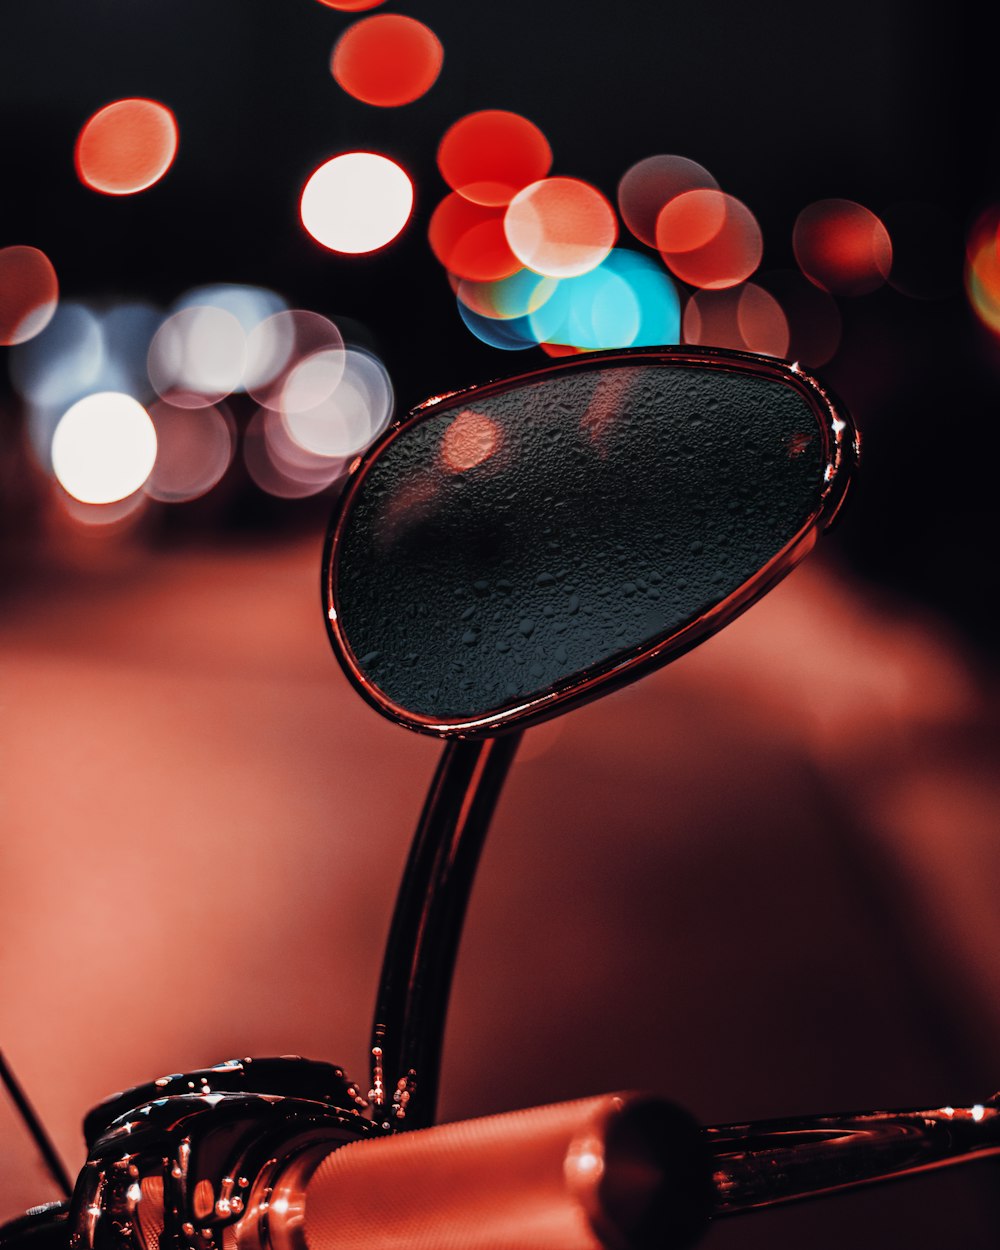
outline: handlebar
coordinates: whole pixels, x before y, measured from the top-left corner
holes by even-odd
[[[272,1242],[276,1250],[449,1250],[680,1250],[696,1241],[708,1223],[713,1197],[709,1159],[699,1128],[686,1113],[662,1100],[635,1095],[606,1096],[465,1121],[363,1142],[359,1140],[290,1165],[291,1183],[279,1184],[283,1209],[297,1213]]]
[[[701,1128],[685,1111],[650,1095],[616,1094],[404,1132],[364,1115],[365,1105],[339,1068],[289,1058],[233,1062],[194,1074],[177,1074],[111,1099],[88,1116],[90,1154],[70,1203],[0,1229],[0,1249],[58,1250],[68,1242],[70,1250],[681,1250],[695,1243],[712,1219],[1000,1154],[1000,1095],[974,1106],[812,1117]]]

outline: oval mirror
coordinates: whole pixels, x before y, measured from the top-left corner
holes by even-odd
[[[794,566],[839,508],[857,451],[855,430],[821,386],[794,366],[744,353],[677,348],[590,354],[530,374],[434,399],[395,424],[356,467],[331,526],[325,565],[326,618],[335,650],[355,686],[381,712],[410,728],[442,736],[482,736],[535,722],[632,679],[681,653],[735,617]]]

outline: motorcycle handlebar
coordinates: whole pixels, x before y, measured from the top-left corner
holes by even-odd
[[[269,1219],[271,1250],[683,1250],[699,1238],[708,1223],[713,1199],[710,1157],[697,1124],[684,1112],[665,1101],[638,1095],[610,1095],[400,1133],[386,1138],[353,1142],[290,1165],[289,1184],[278,1183],[283,1219]]]

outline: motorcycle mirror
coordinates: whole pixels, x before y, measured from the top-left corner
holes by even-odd
[[[624,684],[688,650],[751,605],[803,558],[840,507],[858,451],[855,428],[820,384],[793,365],[746,353],[667,347],[586,355],[532,373],[432,399],[395,423],[355,467],[329,531],[324,567],[327,622],[332,644],[350,680],[374,707],[401,725],[441,737],[483,737],[537,722]]]

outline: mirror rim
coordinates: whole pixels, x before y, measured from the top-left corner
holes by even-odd
[[[334,509],[324,545],[322,575],[324,614],[330,643],[350,683],[369,704],[395,724],[437,738],[484,738],[536,724],[611,692],[678,657],[730,623],[788,574],[812,550],[820,531],[830,526],[840,509],[859,459],[860,437],[850,415],[824,384],[796,364],[743,351],[683,346],[619,349],[570,357],[536,369],[432,397],[394,420],[370,448],[350,465],[348,481]],[[749,374],[792,387],[807,401],[825,438],[825,486],[816,509],[796,533],[756,574],[708,611],[681,627],[594,666],[581,677],[566,680],[529,699],[473,718],[443,718],[414,713],[390,700],[363,672],[342,629],[338,609],[337,579],[339,546],[356,497],[371,466],[394,440],[415,424],[459,406],[566,373],[645,364]]]

